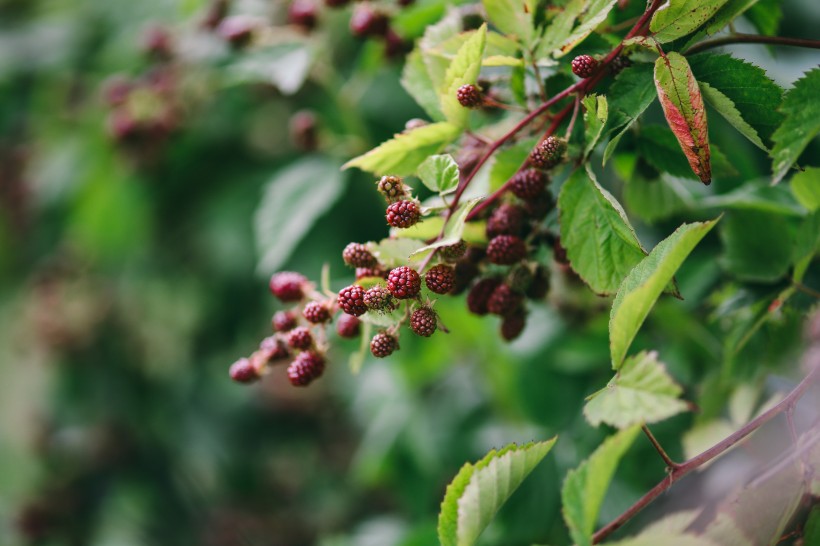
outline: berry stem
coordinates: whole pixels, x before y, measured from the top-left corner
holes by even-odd
[[[665,463],[669,469],[673,469],[678,468],[680,465],[672,460],[654,436],[651,431],[645,423],[641,426],[642,430]]]
[[[820,49],[820,41],[807,39],[773,36],[766,36],[737,33],[727,36],[704,41],[696,44],[689,48],[684,54],[689,55],[713,48],[732,44],[749,43],[799,47],[815,49]]]
[[[565,133],[565,140],[569,140],[579,111],[582,98],[582,95],[579,93],[576,97],[574,102],[573,113]]]

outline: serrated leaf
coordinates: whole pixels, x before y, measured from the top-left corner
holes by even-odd
[[[485,58],[482,62],[482,66],[489,67],[500,67],[504,66],[515,67],[521,67],[525,66],[524,60],[520,58],[502,55],[492,55]]]
[[[700,82],[699,86],[704,99],[733,126],[756,146],[764,151],[768,150],[753,127],[750,126],[742,117],[740,113],[731,99],[721,92],[704,82]]]
[[[786,216],[801,217],[805,215],[805,211],[799,204],[788,189],[777,186],[761,185],[761,180],[753,180],[729,192],[717,195],[710,195],[700,200],[699,205],[703,208],[712,208],[729,209],[741,211],[763,212]]]
[[[665,57],[660,57],[656,60],[654,75],[657,92],[668,124],[677,139],[693,170],[704,184],[708,185],[711,181],[710,153],[705,109],[697,82],[685,58],[676,52],[671,52]]]
[[[451,123],[459,127],[466,126],[470,110],[461,106],[457,98],[457,90],[464,85],[470,84],[475,85],[480,71],[487,37],[487,26],[484,24],[467,39],[458,51],[449,66],[439,91],[439,97],[442,111],[446,119]]]
[[[627,358],[622,367],[605,388],[590,396],[584,408],[584,414],[592,426],[598,426],[602,422],[617,428],[623,428],[636,424],[658,422],[686,410],[686,405],[680,398],[682,390],[667,373],[665,365],[657,360],[657,353],[644,351],[634,356]]]
[[[593,533],[602,503],[619,461],[632,444],[640,431],[640,427],[635,426],[621,431],[606,439],[589,458],[582,462],[579,467],[568,472],[562,488],[562,512],[570,532],[570,536],[577,546],[591,546]]]
[[[462,131],[457,127],[447,122],[440,122],[427,125],[399,134],[370,151],[349,161],[343,165],[342,169],[353,167],[378,175],[387,174],[402,176],[413,174],[421,163],[429,156],[439,152],[442,148],[456,139]]]
[[[256,270],[261,274],[270,275],[282,265],[316,220],[334,203],[343,192],[347,177],[339,171],[339,163],[317,156],[310,156],[300,160],[274,175],[265,187],[263,196],[254,215],[254,229],[256,244],[260,258]]]
[[[527,444],[519,447],[514,444],[508,446],[499,451],[493,450],[474,465],[469,463],[465,464],[448,486],[441,507],[438,524],[438,535],[441,546],[468,546],[472,545],[500,508],[524,480],[549,452],[555,443],[556,438],[547,441]]]
[[[430,250],[454,244],[462,239],[465,228],[466,218],[469,213],[482,198],[474,198],[458,205],[455,211],[445,225],[443,235],[439,240],[429,245],[421,247],[410,256],[414,256]]]
[[[444,120],[444,116],[441,111],[439,104],[439,98],[432,79],[429,74],[420,49],[416,47],[406,58],[405,65],[402,72],[401,83],[404,88],[417,103],[422,107],[432,120],[436,121],[440,121]]]
[[[605,129],[605,134],[612,135],[611,139],[604,152],[603,162],[606,163],[620,140],[622,136],[655,99],[657,95],[654,87],[652,65],[641,63],[624,69],[610,88],[608,112],[609,116]]]
[[[585,109],[584,113],[585,131],[585,140],[584,155],[587,156],[591,153],[601,136],[608,117],[608,105],[606,97],[592,94],[583,99],[582,103]]]
[[[650,31],[654,33],[654,38],[662,44],[684,36],[696,30],[705,23],[725,4],[728,0],[671,0],[655,12],[650,23]]]
[[[559,198],[561,240],[573,269],[596,293],[604,295],[614,294],[629,271],[645,257],[645,253],[625,213],[616,199],[598,184],[592,172],[577,169],[563,186]]]
[[[431,190],[442,194],[446,194],[455,190],[459,181],[459,169],[454,159],[448,154],[430,156],[418,167],[417,174],[423,183]]]
[[[791,189],[792,193],[804,208],[811,212],[820,209],[820,168],[814,167],[809,167],[805,171],[795,174],[790,181]]]
[[[518,37],[522,43],[529,44],[532,40],[535,33],[535,29],[533,19],[533,13],[525,8],[525,3],[520,0],[482,0],[488,19],[493,25],[506,34]]]
[[[796,161],[811,140],[820,133],[820,68],[814,68],[795,83],[793,88],[788,91],[779,109],[781,113],[785,114],[785,119],[771,137],[775,144],[772,150],[773,164],[773,183],[778,183]]]
[[[659,243],[639,264],[634,267],[621,284],[611,309],[609,325],[610,335],[610,347],[613,369],[620,369],[629,347],[643,322],[646,318],[657,299],[674,276],[676,271],[698,243],[712,228],[718,221],[714,220],[709,222],[685,224],[681,226],[671,235]]]
[[[591,34],[597,26],[605,20],[615,4],[618,0],[589,0],[584,3],[584,7],[579,19],[579,23],[571,32],[568,37],[560,42],[554,54],[555,57],[560,57],[568,53]]]

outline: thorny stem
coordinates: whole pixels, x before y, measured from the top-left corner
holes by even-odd
[[[678,468],[680,465],[672,460],[654,436],[646,424],[642,424],[642,430],[665,463],[668,468],[673,469]]]
[[[694,470],[724,453],[778,415],[785,412],[797,402],[816,379],[820,369],[820,351],[810,349],[809,357],[810,363],[810,371],[802,381],[779,403],[757,417],[735,432],[702,453],[678,465],[669,472],[667,476],[624,512],[593,535],[592,544],[598,544],[626,523],[666,491],[676,482]]]
[[[800,47],[816,49],[820,49],[820,41],[816,40],[774,36],[765,36],[738,33],[701,42],[690,47],[685,53],[692,54],[712,48],[733,44],[744,43],[751,43]]]

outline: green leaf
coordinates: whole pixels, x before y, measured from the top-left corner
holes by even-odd
[[[601,506],[612,478],[620,460],[632,444],[640,431],[640,427],[636,426],[619,432],[605,440],[590,457],[568,473],[563,485],[561,494],[562,502],[562,512],[570,532],[570,536],[577,546],[591,546],[591,540]]]
[[[406,132],[395,135],[393,139],[387,141],[372,150],[345,163],[342,168],[358,167],[362,170],[378,175],[387,174],[402,176],[413,174],[421,163],[429,156],[438,152],[445,146],[455,140],[460,135],[461,131],[458,127],[446,122],[439,122],[420,127]]]
[[[487,27],[484,23],[478,30],[474,32],[463,44],[450,64],[445,75],[439,93],[441,108],[444,115],[449,122],[459,127],[466,126],[470,110],[461,106],[456,95],[459,88],[464,85],[471,84],[475,85],[480,71],[487,37]]]
[[[655,180],[645,180],[639,177],[627,181],[624,191],[623,198],[626,206],[631,214],[648,223],[653,223],[670,217],[678,213],[691,209],[694,205],[694,199],[688,188],[682,182],[675,178],[663,176]]]
[[[644,258],[646,254],[639,241],[622,208],[615,198],[597,183],[592,172],[577,169],[563,186],[559,198],[561,240],[574,271],[597,293],[603,295],[614,294],[630,270]]]
[[[431,156],[422,163],[418,168],[417,173],[422,182],[431,190],[442,194],[446,194],[455,190],[459,181],[459,171],[458,166],[453,158],[448,154]]]
[[[606,97],[592,94],[584,98],[582,102],[585,109],[584,113],[585,129],[585,140],[584,155],[587,156],[591,153],[601,136],[608,117],[608,106]]]
[[[559,42],[557,49],[554,53],[554,57],[560,57],[568,53],[591,34],[597,26],[601,24],[607,17],[617,0],[587,0],[581,3],[584,5],[579,18],[579,23],[571,32],[568,37]]]
[[[643,322],[646,318],[657,299],[674,276],[676,271],[698,243],[716,225],[717,219],[709,222],[685,224],[680,227],[671,235],[659,243],[629,274],[622,282],[612,306],[609,323],[611,356],[614,369],[620,369],[629,347]]]
[[[240,56],[232,63],[226,67],[227,79],[227,84],[238,84],[263,82],[275,86],[285,95],[290,95],[298,91],[306,79],[314,56],[307,43],[299,42],[288,42],[251,50]]]
[[[796,200],[788,188],[783,188],[779,186],[761,185],[761,181],[753,180],[732,191],[724,194],[708,196],[700,200],[699,205],[704,208],[712,208],[766,212],[786,216],[794,216],[801,217],[805,215],[805,211]]]
[[[254,215],[254,225],[255,237],[260,258],[257,269],[261,273],[269,275],[276,271],[285,261],[314,223],[338,198],[343,192],[347,177],[340,172],[338,163],[319,156],[315,156],[302,159],[276,174],[266,185],[262,199]]]
[[[654,124],[641,126],[637,141],[637,146],[639,157],[654,168],[660,173],[668,173],[681,178],[699,179],[693,172],[686,157],[682,152],[676,137],[668,127]],[[737,174],[730,162],[720,152],[714,145],[711,151],[714,170],[717,176],[732,176]]]
[[[746,14],[746,16],[760,33],[769,36],[777,35],[783,15],[781,6],[782,0],[759,0]]]
[[[481,0],[488,18],[491,23],[505,34],[518,37],[520,41],[528,45],[534,38],[535,30],[533,19],[533,13],[525,8],[525,2],[518,0]]]
[[[805,171],[795,174],[790,181],[792,192],[801,205],[809,211],[813,212],[820,209],[820,168],[814,167],[809,167]]]
[[[815,68],[803,76],[786,95],[779,109],[785,116],[784,121],[773,134],[772,139],[775,144],[772,151],[773,163],[773,183],[779,182],[795,162],[811,140],[820,132],[820,68]]]
[[[676,52],[671,52],[665,57],[659,57],[655,63],[654,77],[659,99],[670,128],[675,135],[692,169],[704,184],[708,185],[711,181],[710,153],[705,110],[701,94],[694,76],[685,58]]]
[[[743,118],[733,102],[726,95],[704,82],[700,82],[699,86],[705,101],[719,113],[744,136],[748,139],[756,146],[764,151],[768,151],[766,147],[753,127],[750,126]]]
[[[590,396],[584,408],[584,414],[592,426],[598,426],[602,422],[618,428],[624,428],[636,424],[658,422],[686,410],[686,405],[680,398],[682,390],[667,373],[665,365],[657,360],[657,353],[644,351],[634,356],[627,358],[622,367],[604,389]]]
[[[721,225],[720,234],[725,249],[724,256],[724,264],[728,271],[739,279],[757,282],[773,282],[784,277],[787,273],[791,264],[793,242],[796,236],[796,226],[793,221],[781,214],[761,211],[746,210],[730,212]]]
[[[402,72],[401,83],[404,88],[434,121],[442,121],[444,118],[439,105],[439,98],[434,85],[433,81],[430,77],[420,49],[416,48],[406,57],[405,65]]]
[[[473,544],[501,507],[524,480],[549,452],[555,443],[556,438],[547,441],[527,444],[519,447],[514,444],[508,446],[499,451],[493,450],[474,465],[469,463],[465,464],[448,486],[440,510],[438,526],[439,540],[442,546],[469,546]]]
[[[613,135],[604,152],[604,164],[608,160],[623,135],[655,99],[656,95],[654,86],[652,64],[641,63],[623,70],[610,88],[608,113],[609,115],[605,129],[606,134]]]
[[[429,245],[420,248],[412,255],[416,255],[433,249],[451,245],[456,243],[463,238],[463,234],[465,229],[466,218],[469,213],[482,198],[474,198],[458,205],[455,211],[445,225],[443,235],[438,241]]]
[[[585,6],[586,0],[570,0],[567,4],[562,7],[556,8],[561,10],[552,20],[549,26],[543,34],[534,54],[534,59],[540,59],[550,56],[556,49],[561,44],[567,40],[571,33],[576,20],[584,10]]]
[[[755,4],[759,0],[728,0],[717,12],[705,26],[704,30],[706,34],[710,35],[716,33],[739,16],[745,12]]]
[[[661,43],[669,42],[686,35],[696,30],[705,23],[725,4],[728,0],[669,0],[669,2],[656,11],[650,23],[650,31],[654,33],[654,38]]]
[[[417,253],[420,248],[424,245],[423,241],[407,238],[394,238],[390,237],[382,240],[378,243],[369,248],[373,255],[377,258],[380,263],[389,268],[396,267],[407,264],[413,254]]]

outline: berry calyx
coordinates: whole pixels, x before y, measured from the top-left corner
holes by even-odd
[[[467,244],[463,239],[454,244],[442,247],[439,250],[439,256],[446,261],[450,262],[454,262],[462,258],[465,254],[467,250]]]
[[[413,332],[420,336],[427,337],[431,336],[435,332],[437,325],[437,315],[430,307],[421,307],[412,313],[410,320],[410,325]]]
[[[501,283],[500,279],[494,277],[483,279],[477,282],[470,290],[467,297],[467,303],[469,311],[479,316],[488,314],[488,301],[494,291]]]
[[[310,323],[317,324],[328,322],[331,318],[330,312],[327,306],[322,303],[313,301],[306,304],[302,313],[304,318]]]
[[[297,323],[296,315],[289,311],[277,311],[272,318],[272,326],[275,331],[280,332],[286,332],[291,330],[296,327]]]
[[[232,364],[229,370],[229,374],[231,379],[239,383],[250,383],[259,379],[260,377],[255,367],[253,366],[248,358],[241,358]]]
[[[419,220],[421,215],[419,207],[414,201],[408,200],[403,200],[391,204],[387,207],[386,214],[386,219],[388,224],[393,227],[400,228],[408,228],[416,224]]]
[[[336,325],[338,335],[343,338],[354,338],[359,336],[361,320],[351,315],[346,314],[342,314],[339,318]]]
[[[355,267],[368,268],[377,266],[377,260],[371,253],[364,244],[352,242],[347,245],[343,251],[342,256],[345,263],[350,266]]]
[[[520,199],[527,200],[535,198],[542,194],[546,187],[548,180],[546,174],[539,170],[535,169],[527,169],[517,173],[512,179],[510,188],[513,194]]]
[[[388,26],[388,17],[383,13],[374,9],[369,4],[358,4],[355,9],[350,19],[349,26],[352,34],[356,37],[361,38],[372,36],[382,36],[387,32]]]
[[[598,61],[590,55],[579,55],[574,58],[571,63],[572,72],[577,76],[583,78],[588,78],[593,75],[598,65]]]
[[[362,316],[368,309],[364,302],[364,297],[365,291],[361,286],[355,285],[351,285],[340,290],[337,299],[339,307],[346,313],[353,316]]]
[[[458,101],[464,108],[476,108],[482,105],[484,101],[484,97],[482,91],[475,85],[469,83],[458,88],[456,95]]]
[[[453,267],[443,264],[439,264],[428,270],[425,276],[425,284],[430,291],[437,294],[448,294],[454,288],[456,275]]]
[[[491,240],[487,248],[487,256],[490,262],[499,265],[511,265],[523,259],[526,254],[526,247],[524,242],[518,237],[510,235],[499,235]]]
[[[376,285],[365,292],[363,300],[366,306],[370,309],[380,311],[393,309],[393,298],[387,287],[380,285]]]
[[[501,284],[494,289],[487,302],[487,309],[489,313],[501,316],[506,316],[517,310],[521,305],[523,301],[523,296],[519,293],[515,291],[507,284]]]
[[[401,177],[390,175],[385,175],[377,182],[377,190],[384,196],[388,203],[392,203],[404,199],[406,196],[406,191]]]
[[[384,358],[390,355],[399,348],[398,340],[393,336],[385,332],[378,332],[372,339],[370,343],[370,349],[373,356],[380,358]]]
[[[529,158],[530,162],[536,167],[543,169],[549,169],[559,164],[563,158],[567,148],[567,144],[565,140],[553,136],[549,136],[538,144],[532,151]]]
[[[504,317],[501,324],[500,329],[501,335],[504,340],[511,341],[519,337],[526,325],[526,315],[523,310],[519,310],[519,311]]]
[[[390,271],[387,281],[387,287],[391,294],[398,299],[407,299],[415,297],[420,293],[421,281],[419,274],[412,268],[408,266],[401,266]]]
[[[504,203],[497,207],[493,212],[487,222],[486,229],[486,234],[490,239],[499,235],[520,235],[524,222],[524,215],[523,211],[520,207],[508,203]]]
[[[316,352],[312,351],[306,351],[299,354],[289,366],[287,370],[288,379],[293,386],[306,386],[316,379],[321,376],[325,368],[325,360],[323,356]]]
[[[305,350],[310,349],[313,345],[313,337],[310,331],[307,327],[298,327],[289,332],[287,340],[288,345],[292,348],[300,350]]]
[[[273,295],[283,302],[293,302],[301,300],[304,296],[304,288],[308,281],[303,275],[293,272],[279,272],[272,276],[269,283],[269,288]]]

